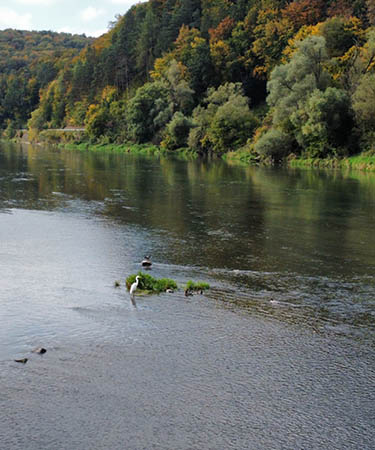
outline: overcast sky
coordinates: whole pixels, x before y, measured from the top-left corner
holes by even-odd
[[[0,30],[8,28],[13,28],[23,30],[48,30],[81,34],[84,33],[88,36],[99,36],[107,31],[109,22],[114,20],[117,14],[123,14],[128,10],[131,5],[140,2],[137,0],[0,0]]]

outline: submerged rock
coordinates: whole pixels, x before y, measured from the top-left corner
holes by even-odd
[[[26,363],[28,360],[28,358],[21,358],[23,359],[17,359],[13,361],[20,363],[25,364],[26,364]]]

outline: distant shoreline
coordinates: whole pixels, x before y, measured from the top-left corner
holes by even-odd
[[[50,130],[46,130],[38,135],[42,138],[37,141],[29,142],[29,134],[27,130],[22,130],[22,134],[18,133],[15,141],[21,143],[39,145],[49,144],[56,145],[61,148],[72,150],[114,151],[128,153],[141,154],[154,156],[161,155],[165,155],[176,156],[190,159],[199,157],[199,154],[186,148],[179,149],[172,151],[167,151],[156,145],[152,144],[144,144],[124,143],[120,144],[110,143],[92,143],[83,141],[77,142],[83,138],[85,128],[66,128],[68,129]],[[293,157],[284,160],[281,164],[291,168],[320,169],[338,169],[368,171],[375,171],[375,155],[363,153],[353,156],[340,158],[336,157],[326,158],[313,158]],[[249,166],[253,165],[272,166],[273,164],[269,161],[259,161],[250,152],[242,150],[225,153],[221,158],[231,164],[237,164]]]

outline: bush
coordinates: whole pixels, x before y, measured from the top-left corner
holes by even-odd
[[[173,117],[171,121],[166,126],[165,136],[161,144],[162,147],[167,149],[172,150],[184,147],[187,145],[187,140],[192,124],[191,120],[185,116],[180,112],[176,112]]]
[[[138,89],[134,97],[129,100],[127,112],[127,117],[129,128],[129,135],[136,143],[144,143],[152,140],[171,118],[171,106],[168,99],[168,89],[160,82],[147,83]]]
[[[148,274],[140,272],[138,274],[134,274],[129,276],[126,280],[126,286],[129,291],[131,286],[136,280],[136,276],[140,277],[138,285],[138,290],[157,293],[164,292],[168,289],[177,289],[177,285],[175,281],[167,278],[157,279]]]
[[[257,120],[248,107],[247,100],[244,96],[232,96],[224,105],[220,106],[212,120],[208,131],[208,135],[215,151],[220,154],[237,149],[245,144],[248,138],[252,136],[257,124]]]
[[[4,132],[4,136],[8,139],[13,139],[16,135],[17,130],[14,122],[8,119],[7,127]]]
[[[243,146],[252,135],[258,121],[250,110],[248,104],[248,98],[243,95],[241,83],[225,83],[216,89],[212,88],[208,89],[206,98],[203,103],[207,106],[199,105],[193,112],[193,127],[190,131],[188,142],[189,147],[195,150],[203,152],[213,151],[219,154],[225,153]]]
[[[193,291],[202,291],[207,290],[211,287],[210,286],[208,283],[202,282],[194,282],[190,280],[189,280],[186,285],[186,290]]]
[[[285,157],[292,152],[293,140],[290,136],[283,132],[275,128],[271,128],[271,129],[261,136],[254,146],[256,151],[263,156],[270,157],[275,161],[278,161]]]
[[[305,104],[305,120],[297,135],[297,140],[310,157],[326,157],[330,155],[344,154],[346,148],[349,148],[349,140],[351,136],[354,123],[352,111],[350,105],[350,99],[345,91],[335,88],[327,88],[324,92],[317,90],[314,91]]]

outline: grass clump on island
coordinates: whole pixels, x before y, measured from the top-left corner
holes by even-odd
[[[190,280],[186,283],[186,287],[185,290],[192,292],[201,291],[209,290],[210,286],[208,283],[202,282],[194,282],[191,280]]]
[[[129,291],[131,286],[136,280],[136,276],[140,276],[137,291],[142,291],[145,293],[156,293],[165,292],[168,288],[173,290],[177,289],[177,285],[175,281],[171,279],[165,278],[157,279],[148,274],[140,272],[137,274],[133,274],[129,276],[126,280],[126,286]]]

